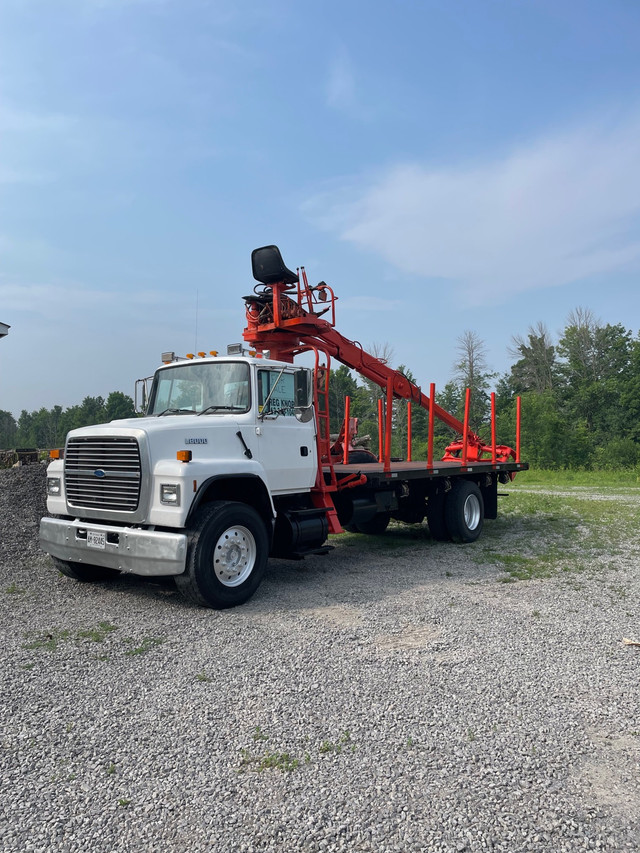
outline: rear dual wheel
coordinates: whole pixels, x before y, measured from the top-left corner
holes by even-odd
[[[484,516],[484,503],[480,489],[475,482],[467,480],[456,480],[453,484],[451,490],[446,493],[438,493],[428,498],[427,507],[427,520],[432,537],[438,541],[452,541],[458,543],[469,543],[477,540],[483,530]]]

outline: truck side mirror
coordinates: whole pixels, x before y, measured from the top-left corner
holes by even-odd
[[[147,378],[135,380],[135,388],[134,403],[135,411],[139,414],[146,414],[148,403],[148,388],[147,383],[153,377],[145,377]]]
[[[305,369],[297,370],[294,377],[294,387],[295,401],[294,410],[296,418],[301,422],[305,423],[311,420],[313,416],[313,404],[311,391],[310,372]]]

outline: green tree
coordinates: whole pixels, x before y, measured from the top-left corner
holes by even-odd
[[[632,344],[631,334],[620,324],[602,326],[589,310],[580,308],[570,314],[566,328],[558,344],[557,350],[562,359],[559,370],[562,380],[561,394],[566,410],[567,419],[575,424],[583,424],[594,446],[624,432],[625,426],[625,417],[620,404],[627,378],[631,366]]]
[[[455,377],[459,384],[461,395],[461,404],[456,412],[451,412],[463,421],[464,411],[465,392],[468,387],[471,392],[469,415],[469,425],[474,431],[479,432],[483,423],[487,422],[489,415],[489,396],[490,380],[494,378],[495,374],[489,371],[486,356],[486,346],[478,334],[470,330],[466,330],[458,339],[457,350],[459,358],[455,365]]]
[[[509,354],[519,359],[511,368],[511,380],[514,391],[518,394],[528,391],[543,393],[553,389],[557,383],[558,368],[555,348],[551,341],[548,330],[543,323],[539,322],[534,326],[530,326],[526,339],[519,335],[513,336]]]
[[[636,442],[640,442],[640,335],[631,341],[630,350],[629,366],[621,383],[620,398],[620,407],[624,415],[624,424],[623,431],[624,435]]]
[[[329,383],[329,408],[331,428],[332,433],[338,433],[342,425],[345,414],[345,397],[349,396],[352,402],[355,400],[358,388],[357,383],[350,371],[345,365],[341,365],[337,370],[332,370]],[[356,416],[351,407],[351,417]]]
[[[104,409],[106,422],[119,419],[133,418],[137,416],[133,399],[122,392],[118,391],[114,391],[109,394]]]
[[[18,428],[14,417],[12,413],[8,411],[0,410],[0,449],[10,449],[16,446],[15,440]]]
[[[392,454],[398,457],[406,458],[408,454],[407,438],[408,434],[408,400],[395,400],[394,407],[392,449]],[[426,459],[426,450],[428,434],[428,414],[426,410],[416,403],[412,403],[411,408],[412,443],[412,459]],[[396,369],[411,382],[417,386],[416,379],[410,369],[401,364]]]
[[[17,423],[16,445],[27,447],[33,446],[35,442],[32,429],[34,417],[36,413],[30,413],[26,410],[22,410]]]
[[[521,459],[539,468],[559,468],[567,465],[571,454],[567,427],[559,409],[556,396],[550,389],[544,392],[526,391],[521,396]],[[499,442],[516,448],[516,398],[513,396],[508,406],[501,410],[496,419],[496,429]],[[580,451],[584,453],[584,448],[580,444]]]

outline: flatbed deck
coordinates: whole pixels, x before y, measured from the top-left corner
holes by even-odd
[[[353,463],[335,463],[334,470],[338,482],[346,477],[365,475],[369,484],[373,485],[387,481],[398,480],[423,479],[437,479],[483,473],[517,472],[527,470],[530,465],[520,462],[498,462],[494,464],[491,460],[471,462],[464,466],[456,461],[438,461],[430,469],[425,461],[392,461],[387,471],[383,463],[379,462]],[[330,476],[330,468],[326,464],[323,468],[325,475]]]

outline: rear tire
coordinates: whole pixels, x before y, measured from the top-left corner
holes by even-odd
[[[252,596],[261,582],[265,571],[269,548],[267,530],[261,517],[254,508],[243,503],[215,501],[202,507],[194,516],[189,540],[186,572],[175,577],[176,585],[182,594],[191,601],[201,606],[217,609],[224,609],[242,604]]]
[[[52,557],[55,567],[64,575],[78,581],[91,583],[112,580],[120,576],[122,572],[110,568],[62,560],[56,557]]]
[[[466,480],[458,480],[446,496],[445,503],[445,518],[447,529],[452,541],[459,543],[467,543],[475,541],[481,535],[484,519],[484,503],[480,489],[474,482]]]

